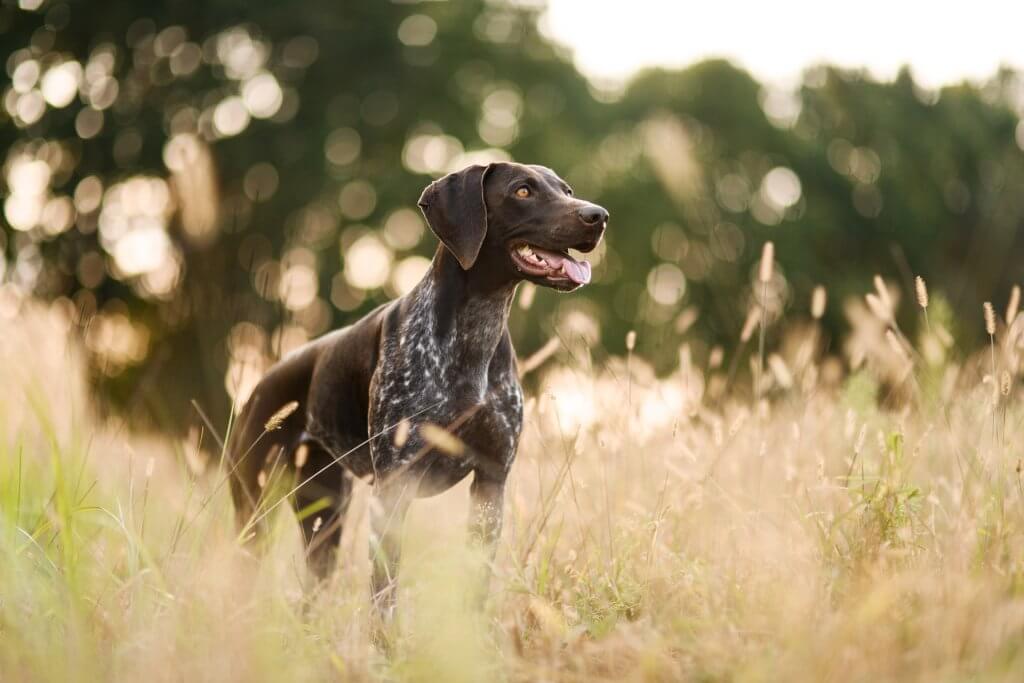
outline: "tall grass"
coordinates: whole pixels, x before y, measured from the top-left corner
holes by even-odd
[[[735,362],[700,367],[684,347],[679,371],[660,380],[637,355],[596,368],[585,354],[548,362],[538,395],[529,399],[520,456],[512,472],[491,598],[482,611],[468,598],[479,560],[465,542],[466,482],[440,497],[416,502],[408,524],[392,650],[387,655],[372,647],[366,528],[369,487],[358,483],[334,578],[316,586],[307,575],[293,515],[282,506],[272,515],[267,554],[255,558],[238,541],[222,470],[202,455],[218,448],[202,431],[180,442],[141,433],[92,412],[82,365],[59,314],[40,307],[22,313],[16,334],[0,337],[0,365],[9,379],[0,408],[0,680],[461,680],[1018,681],[1024,679],[1024,494],[1020,472],[1017,325],[1000,324],[982,353],[958,356],[946,331],[954,325],[938,293],[931,293],[929,326],[914,345],[894,326],[895,301],[881,302],[886,321],[854,301],[846,308],[856,328],[844,345],[849,374],[841,374],[816,325],[825,301],[823,290],[808,319],[779,322],[760,357],[756,405],[738,382],[723,392]],[[1008,373],[994,392],[985,377],[996,366]],[[1000,439],[988,427],[997,413],[1003,426]]]

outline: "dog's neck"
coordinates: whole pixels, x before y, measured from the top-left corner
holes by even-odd
[[[485,371],[506,329],[511,305],[518,281],[501,277],[497,270],[482,262],[465,271],[447,249],[440,245],[428,272],[413,294],[417,306],[433,311],[432,329],[442,346],[448,346],[452,359],[460,364],[464,370],[479,367]]]

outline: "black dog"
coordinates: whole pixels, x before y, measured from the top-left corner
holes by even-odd
[[[410,293],[378,308],[354,324],[316,339],[276,364],[259,383],[240,416],[228,449],[233,474],[232,492],[239,523],[244,526],[260,518],[261,474],[282,461],[299,465],[295,505],[298,510],[326,497],[332,502],[322,529],[310,517],[301,522],[313,569],[322,575],[330,568],[351,491],[350,475],[373,478],[378,505],[372,506],[371,521],[374,544],[373,594],[379,607],[392,605],[402,523],[411,498],[441,493],[473,471],[471,531],[491,552],[500,533],[505,480],[515,455],[522,424],[523,402],[507,321],[515,288],[523,280],[569,292],[590,281],[590,263],[574,260],[567,252],[571,247],[587,253],[600,242],[609,214],[603,207],[574,198],[568,185],[547,167],[496,162],[487,166],[472,166],[434,182],[424,190],[418,204],[440,243],[427,274]],[[264,433],[267,420],[293,400],[299,406],[277,429]],[[459,439],[446,453],[436,434],[444,427]]]

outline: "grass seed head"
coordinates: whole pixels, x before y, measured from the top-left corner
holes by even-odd
[[[766,283],[770,281],[772,277],[774,264],[774,246],[773,242],[769,241],[764,244],[759,269],[759,282]]]
[[[296,469],[302,469],[308,460],[309,450],[307,444],[303,443],[296,447],[294,459]]]
[[[393,442],[396,447],[401,448],[407,442],[410,428],[409,421],[404,419],[399,422],[394,433]]]
[[[887,329],[885,334],[886,340],[895,353],[903,360],[908,360],[909,356],[905,348],[895,333],[892,329]]]
[[[749,311],[740,335],[741,342],[747,342],[751,338],[759,323],[761,314],[761,310],[759,306],[754,306]]]
[[[812,317],[816,320],[821,319],[826,309],[827,297],[826,289],[822,285],[818,285],[813,290],[811,302],[811,311]]]
[[[1003,371],[1000,377],[1000,392],[1002,396],[1007,397],[1010,393],[1012,384],[1012,380],[1009,372]]]
[[[699,316],[698,310],[694,306],[689,306],[678,315],[675,321],[675,329],[678,334],[684,334],[697,320]]]
[[[461,455],[465,449],[465,444],[457,437],[447,430],[433,423],[425,423],[419,426],[419,432],[425,441],[443,453],[454,456]]]
[[[532,372],[542,365],[559,351],[562,346],[562,339],[556,336],[548,340],[543,347],[526,358],[519,363],[519,375],[522,377]]]
[[[878,297],[885,306],[891,313],[894,309],[893,302],[888,289],[883,279],[880,275],[876,274],[873,279],[874,284]]]
[[[531,283],[524,283],[523,287],[520,290],[520,294],[518,299],[518,303],[521,310],[527,310],[532,306],[536,293],[536,286]]]
[[[892,309],[884,303],[879,296],[873,293],[868,293],[865,297],[866,303],[873,314],[881,320],[887,322],[892,320]]]
[[[633,330],[631,330],[627,333],[625,343],[628,351],[633,351],[635,347],[636,341],[636,332]]]
[[[768,359],[768,365],[778,385],[784,389],[790,389],[793,385],[793,377],[788,367],[780,355],[776,354],[771,354]]]
[[[921,308],[927,308],[928,306],[929,300],[927,287],[925,281],[920,275],[915,278],[915,283],[917,298],[919,304]]]
[[[1021,294],[1021,290],[1018,285],[1014,285],[1012,289],[1006,312],[1006,322],[1008,326],[1013,324],[1019,309]]]
[[[990,336],[994,335],[996,330],[996,319],[992,303],[987,301],[983,303],[986,331]]]
[[[265,430],[268,432],[274,431],[280,428],[286,419],[298,409],[299,405],[298,401],[291,401],[280,408],[265,422]]]

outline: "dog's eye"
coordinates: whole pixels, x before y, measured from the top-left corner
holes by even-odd
[[[518,188],[515,192],[515,196],[519,198],[524,199],[530,196],[530,191],[528,187],[524,186]]]
[[[574,194],[572,189],[566,186],[565,191],[568,196],[573,196],[573,194]]]

